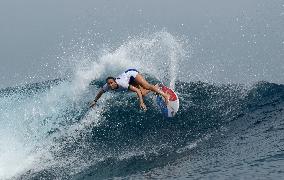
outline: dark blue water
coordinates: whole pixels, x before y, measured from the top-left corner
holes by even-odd
[[[3,168],[1,177],[10,179],[111,179],[115,178],[130,179],[271,179],[281,179],[284,175],[284,85],[275,84],[267,82],[259,82],[249,87],[239,84],[209,84],[202,82],[194,82],[188,83],[177,81],[174,87],[180,98],[180,109],[176,117],[169,119],[163,118],[150,96],[146,98],[147,112],[139,111],[137,99],[134,94],[107,94],[100,101],[95,110],[89,110],[88,104],[103,81],[93,81],[84,92],[73,96],[67,93],[71,83],[67,80],[55,80],[45,82],[27,85],[23,87],[2,89],[0,93],[1,111],[1,147]]]

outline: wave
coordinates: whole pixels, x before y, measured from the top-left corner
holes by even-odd
[[[180,98],[181,106],[180,111],[174,119],[164,119],[150,97],[145,100],[149,108],[146,113],[139,110],[136,97],[132,94],[124,95],[120,94],[110,97],[103,100],[97,109],[88,111],[88,103],[91,98],[91,94],[86,94],[75,101],[69,101],[58,94],[59,89],[70,83],[68,80],[56,80],[33,84],[22,87],[12,88],[1,90],[1,114],[5,114],[10,122],[1,128],[1,137],[7,137],[9,141],[13,140],[15,147],[1,146],[3,154],[12,156],[18,161],[24,159],[30,161],[27,170],[19,177],[29,179],[38,177],[83,178],[91,176],[98,178],[122,177],[165,165],[188,155],[188,153],[201,144],[213,138],[235,121],[240,121],[244,116],[251,115],[253,112],[278,106],[284,102],[284,86],[266,82],[260,82],[248,89],[243,85],[236,84],[226,85],[217,85],[200,82],[193,82],[189,83],[177,81],[175,85]],[[49,101],[51,97],[51,91],[56,91],[56,98],[61,97],[61,104],[64,100],[65,106],[59,110],[52,110],[52,116],[47,116],[38,112],[44,108],[46,102],[39,101],[40,97],[44,99],[45,93],[49,92]],[[19,117],[27,116],[27,114],[18,114],[22,107],[29,108],[32,99],[32,103],[38,107],[31,117],[15,119]],[[89,87],[90,91],[99,88],[103,81],[93,81]],[[9,113],[7,105],[3,106],[4,102],[11,102],[17,97],[17,101],[10,110],[15,109]],[[22,135],[21,141],[25,144],[20,143],[21,147],[17,146],[15,139],[19,138]],[[13,150],[12,154],[5,154],[4,150]],[[14,134],[6,131],[8,127],[12,128]],[[257,123],[261,123],[262,116],[259,115]],[[15,153],[23,153],[21,159]],[[283,108],[271,110],[282,112]],[[55,103],[56,108],[61,106]],[[1,143],[6,142],[1,138]]]
[[[170,34],[163,31],[148,36],[131,39],[113,51],[104,51],[94,59],[84,50],[68,52],[66,58],[75,64],[67,66],[75,68],[69,77],[31,84],[20,87],[11,87],[0,90],[0,120],[1,124],[0,133],[0,179],[102,179],[118,177],[127,178],[139,178],[156,177],[162,179],[169,177],[196,177],[209,177],[216,172],[225,171],[231,168],[231,172],[236,172],[244,166],[235,163],[241,164],[243,159],[249,159],[251,164],[270,160],[278,157],[280,164],[282,156],[276,147],[271,149],[269,144],[257,143],[252,142],[274,141],[273,146],[284,142],[281,136],[283,125],[283,119],[284,85],[265,82],[259,82],[251,86],[240,84],[216,84],[201,82],[186,82],[178,80],[179,66],[185,57],[182,43]],[[169,119],[162,117],[151,96],[145,99],[148,109],[145,113],[139,109],[137,99],[134,94],[105,93],[94,110],[88,107],[95,94],[104,83],[104,79],[110,72],[115,75],[131,67],[139,69],[151,83],[161,82],[175,89],[180,99],[180,110],[175,118]],[[265,133],[266,139],[258,139],[252,134],[257,130]],[[258,151],[250,151],[249,147],[261,147],[264,154]],[[211,161],[217,165],[206,170],[200,167],[208,167]],[[217,160],[230,165],[226,167],[218,166]],[[173,170],[184,169],[188,169],[175,174]],[[222,153],[227,159],[221,159],[218,153]],[[273,122],[274,126],[266,125],[269,121]],[[273,139],[273,134],[277,134],[278,139]],[[235,153],[230,155],[232,149],[236,149]],[[239,160],[233,154],[240,154]],[[248,154],[241,153],[241,150],[249,152]]]

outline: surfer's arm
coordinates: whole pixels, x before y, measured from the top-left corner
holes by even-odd
[[[102,95],[105,91],[104,92],[103,88],[101,88],[93,101],[91,102],[90,107],[93,107]]]
[[[146,110],[146,107],[143,100],[142,94],[140,90],[140,89],[137,88],[131,85],[129,85],[129,90],[134,91],[132,92],[136,92],[137,96],[139,97],[140,107],[145,110]]]

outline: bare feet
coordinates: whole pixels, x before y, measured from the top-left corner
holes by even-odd
[[[167,106],[169,104],[169,100],[170,96],[169,94],[165,93],[164,99]]]

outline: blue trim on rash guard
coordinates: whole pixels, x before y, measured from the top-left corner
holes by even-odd
[[[135,71],[139,73],[140,72],[135,69],[129,69],[124,72],[126,73],[130,71]]]
[[[129,80],[129,84],[131,84],[135,83],[135,77],[131,76]],[[124,72],[126,73],[130,71],[134,71],[139,73],[139,71],[135,69],[129,69]]]
[[[131,84],[135,83],[135,78],[132,76],[131,75],[129,82],[129,84]]]

